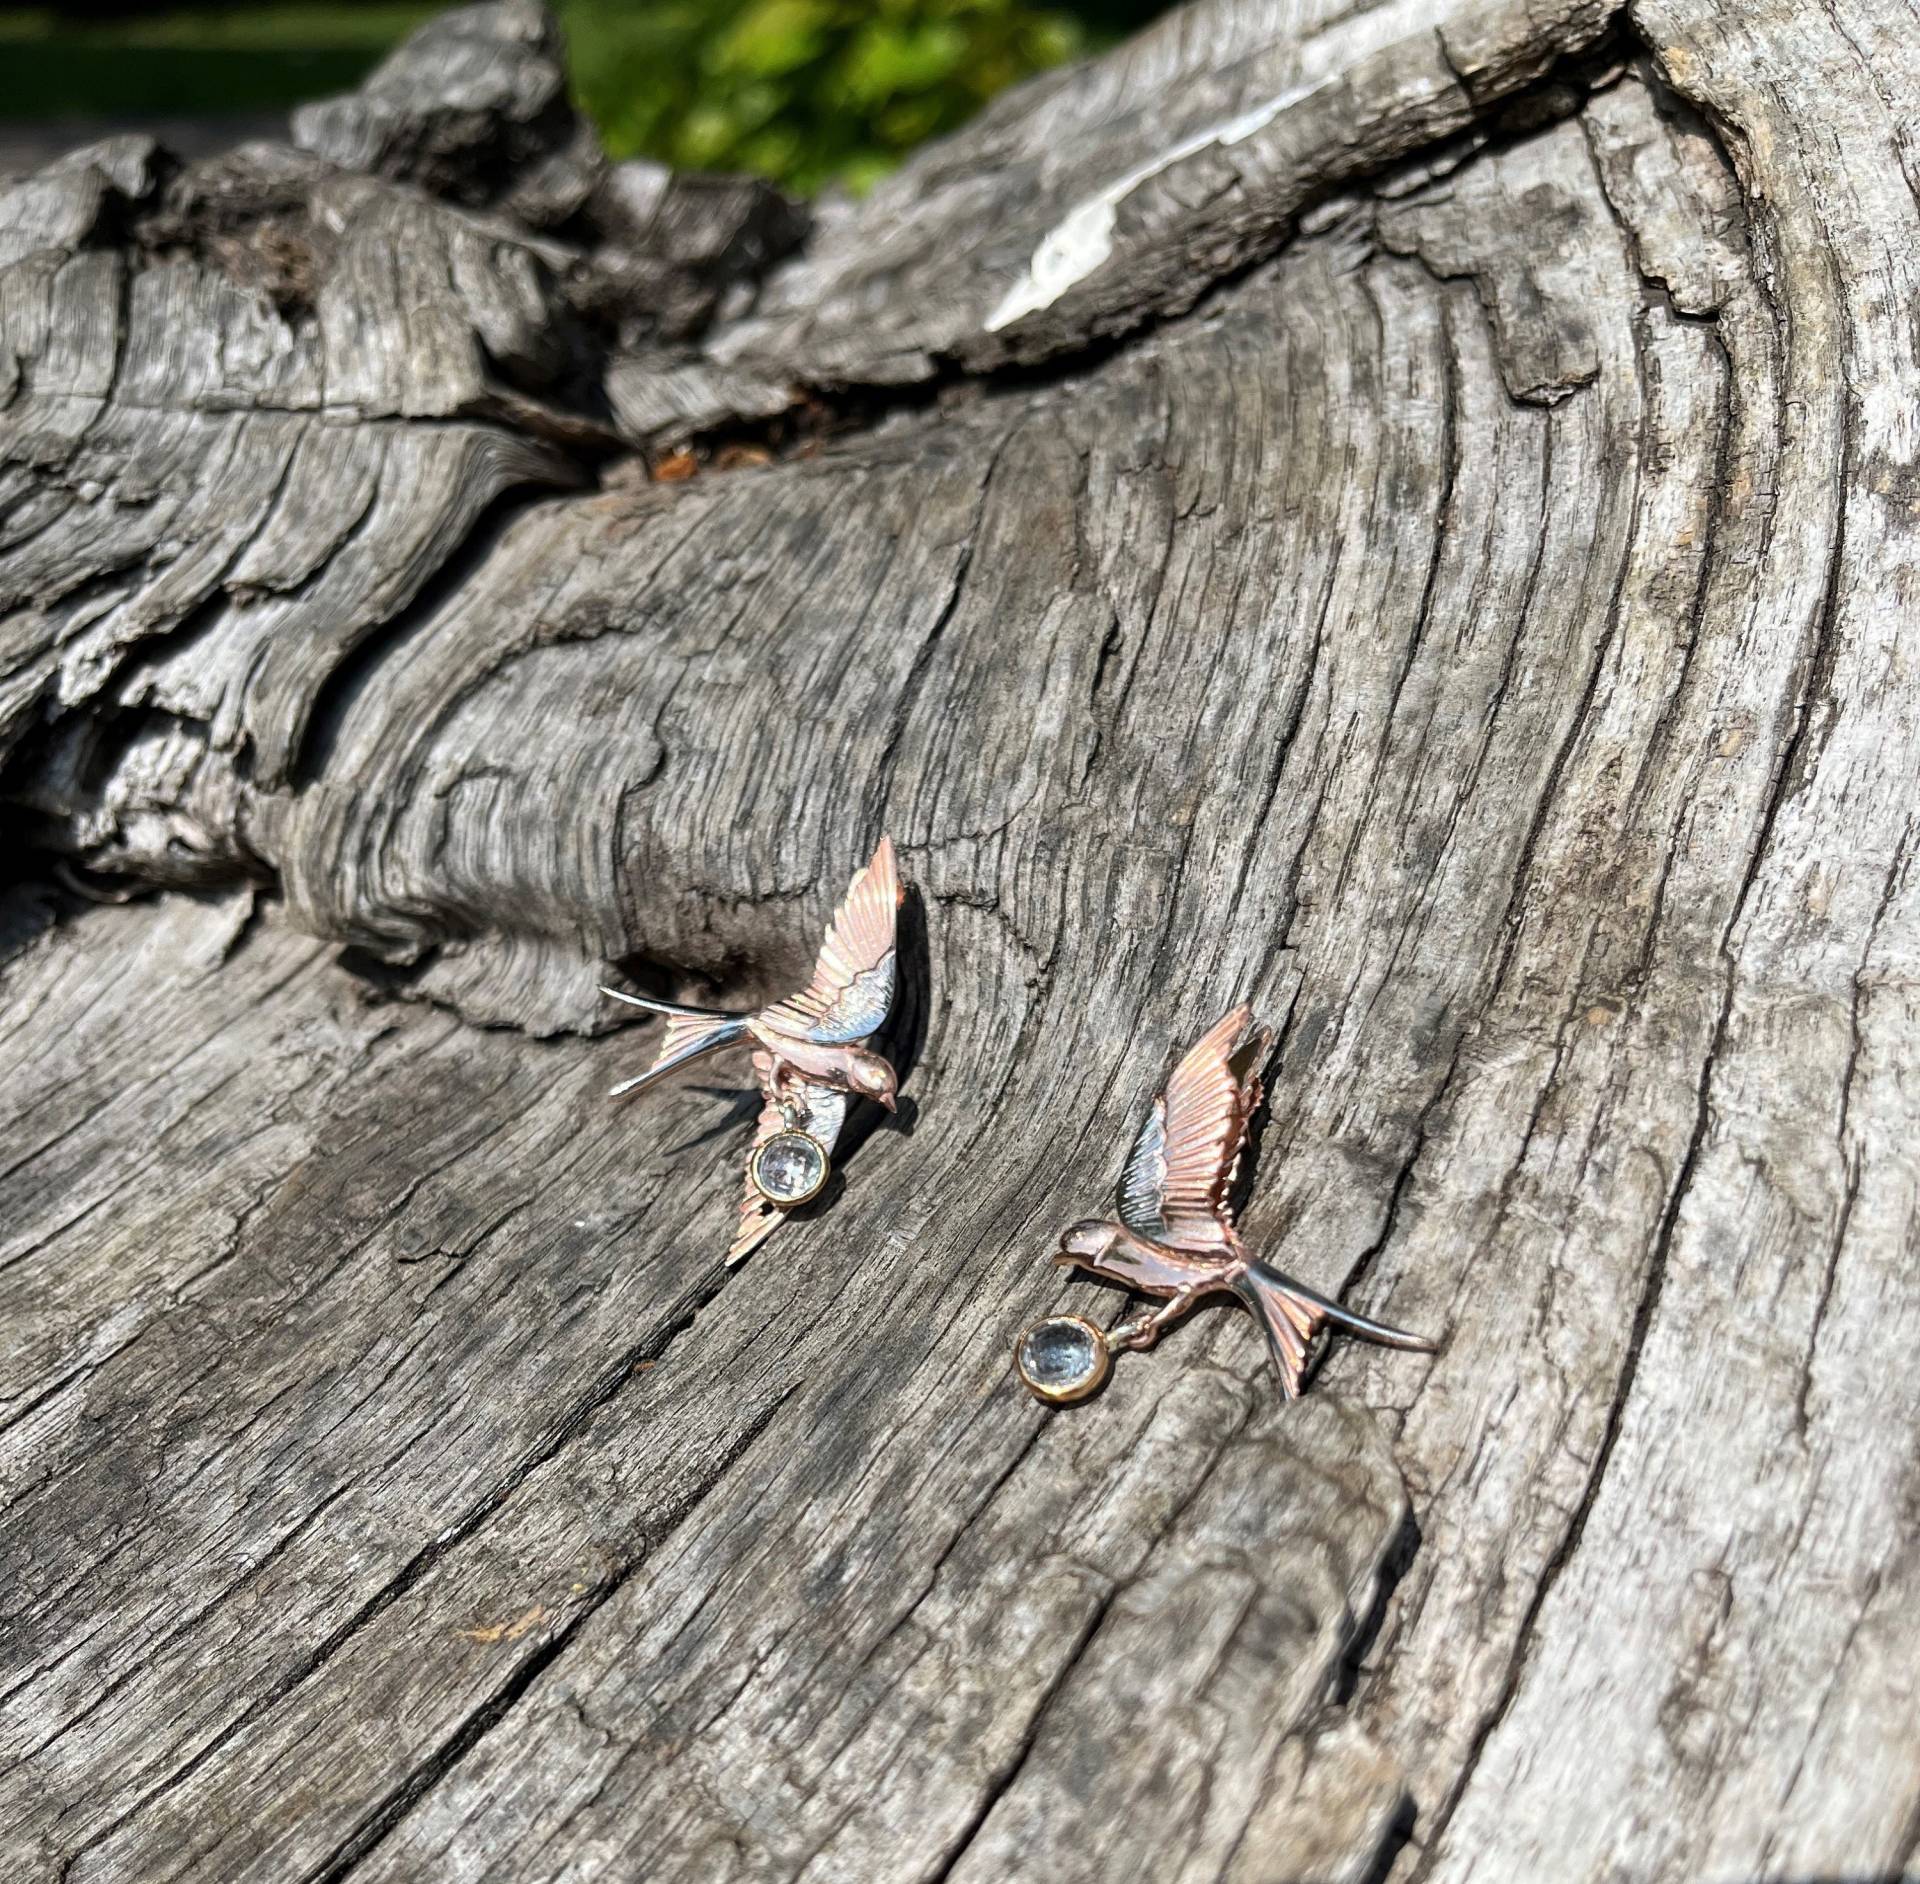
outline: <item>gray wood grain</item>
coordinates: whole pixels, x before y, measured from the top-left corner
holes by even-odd
[[[609,165],[567,109],[551,25],[515,0],[438,21],[357,96],[302,113],[297,138],[184,165],[131,137],[0,186],[0,787],[18,878],[1,899],[0,1849],[8,1878],[56,1880],[1061,1879],[1898,1879],[1920,1850],[1916,1480],[1914,704],[1917,42],[1893,1],[1336,7],[1200,0],[1101,61],[1036,81],[855,205]],[[1120,1299],[1047,1263],[1057,1226],[1099,1204],[1169,1052],[1242,994],[1282,1026],[1247,1233],[1281,1265],[1442,1342],[1435,1359],[1336,1347],[1306,1402],[1283,1406],[1244,1316],[1203,1312],[1077,1412],[1044,1413],[1008,1377],[1015,1332],[1056,1305],[1118,1319]],[[885,829],[910,876],[907,1118],[856,1146],[830,1205],[725,1272],[745,1110],[697,1083],[627,1110],[602,1095],[649,1050],[593,992],[610,969],[734,1004],[798,982],[837,890]],[[1052,298],[1001,321],[1044,243],[1078,213]]]

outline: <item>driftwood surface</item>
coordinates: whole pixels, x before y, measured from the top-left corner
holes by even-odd
[[[613,1879],[1403,1881],[1897,1879],[1920,1844],[1919,895],[1911,845],[1920,755],[1920,19],[1899,0],[1196,0],[1114,54],[1019,89],[855,206],[607,162],[569,109],[551,23],[507,0],[443,17],[356,95],[297,113],[289,139],[186,164],[126,137],[0,183],[0,786],[7,832],[0,1217],[0,1873],[61,1884]],[[1302,1404],[1282,1404],[1245,1316],[1203,1312],[1075,1412],[1042,1411],[1008,1377],[1017,1329],[1061,1305],[1117,1320],[1125,1301],[1045,1260],[1059,1225],[1100,1205],[1167,1054],[1244,993],[1283,1026],[1247,1231],[1281,1266],[1442,1343],[1435,1359],[1338,1346]],[[606,976],[733,1005],[797,983],[835,894],[884,829],[909,874],[906,1116],[853,1150],[837,1197],[725,1272],[746,1113],[700,1081],[638,1109],[602,1097],[651,1047],[593,992]]]

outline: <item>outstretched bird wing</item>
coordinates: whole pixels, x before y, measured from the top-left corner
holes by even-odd
[[[803,991],[765,1010],[757,1019],[772,1030],[822,1045],[848,1045],[865,1039],[881,1026],[890,1010],[895,982],[897,912],[903,896],[890,839],[883,837],[870,863],[855,876],[826,936],[811,982]]]
[[[788,1212],[768,1201],[754,1183],[750,1174],[753,1158],[762,1145],[781,1131],[798,1128],[816,1139],[830,1156],[848,1111],[848,1095],[825,1085],[788,1076],[786,1090],[793,1114],[782,1110],[774,1095],[774,1061],[763,1051],[754,1054],[753,1064],[765,1098],[748,1158],[749,1175],[745,1177],[739,1225],[725,1261],[729,1267],[742,1261],[774,1232]]]
[[[1242,1042],[1252,1009],[1243,1003],[1225,1016],[1186,1053],[1157,1099],[1130,1152],[1119,1190],[1120,1219],[1137,1235],[1171,1247],[1201,1251],[1226,1249],[1233,1241],[1232,1190],[1250,1119],[1262,1098],[1258,1069],[1271,1049],[1272,1031],[1261,1026]]]

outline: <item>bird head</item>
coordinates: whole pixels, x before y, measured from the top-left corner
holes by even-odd
[[[1097,1262],[1108,1254],[1120,1234],[1118,1226],[1110,1222],[1089,1219],[1075,1223],[1062,1234],[1056,1260],[1067,1262],[1078,1261]]]
[[[853,1089],[861,1095],[872,1099],[891,1112],[897,1111],[897,1079],[893,1067],[883,1056],[856,1048],[851,1054],[849,1076]]]

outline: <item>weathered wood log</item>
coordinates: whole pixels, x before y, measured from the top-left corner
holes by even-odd
[[[293,140],[181,166],[141,139],[103,144],[0,188],[0,784],[18,877],[5,902],[0,1850],[8,1879],[1125,1878],[1500,1880],[1902,1877],[1920,1849],[1916,1170],[1916,403],[1920,39],[1891,0],[1198,2],[1104,60],[1028,85],[854,206],[610,165],[569,112],[545,15],[507,0],[448,16],[357,95],[298,115]],[[1117,1319],[1125,1304],[1046,1263],[1056,1226],[1098,1204],[1167,1053],[1243,992],[1284,1025],[1247,1231],[1285,1267],[1444,1342],[1436,1360],[1337,1348],[1306,1402],[1282,1405],[1243,1318],[1201,1314],[1075,1413],[1045,1414],[1007,1376],[1014,1332],[1060,1303]],[[855,1149],[839,1196],[724,1273],[744,1115],[699,1085],[632,1112],[600,1096],[641,1054],[593,991],[608,969],[733,1003],[795,981],[844,876],[887,829],[914,881],[912,1118]]]

